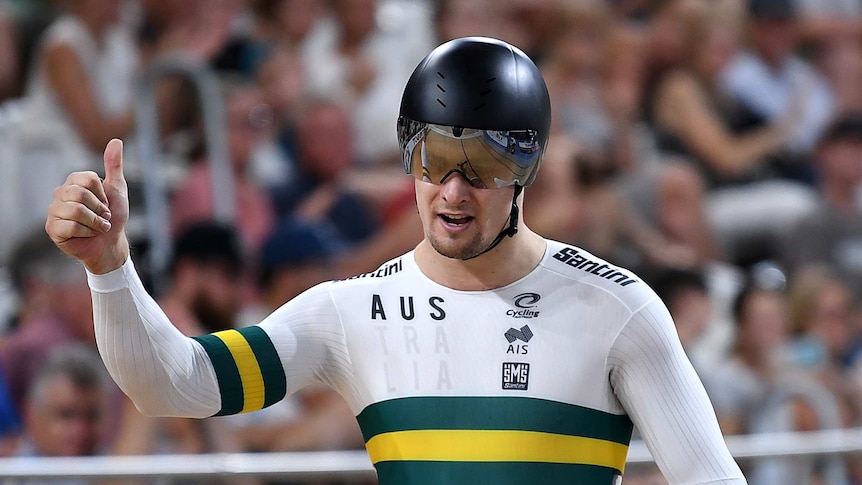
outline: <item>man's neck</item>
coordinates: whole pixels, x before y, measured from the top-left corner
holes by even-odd
[[[542,238],[522,225],[520,231],[512,238],[506,238],[494,249],[474,259],[464,261],[443,256],[434,249],[426,239],[417,246],[415,253],[416,262],[422,272],[429,278],[437,283],[452,289],[466,291],[480,291],[494,289],[508,285],[525,276],[537,267],[544,255],[547,243]]]

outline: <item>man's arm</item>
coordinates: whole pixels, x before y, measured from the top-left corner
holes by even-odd
[[[200,343],[183,335],[171,322],[144,288],[131,261],[127,260],[122,267],[100,276],[88,271],[88,281],[91,287],[96,341],[100,354],[111,376],[142,413],[153,416],[209,417],[219,412],[221,401],[218,382],[211,360]]]
[[[130,259],[129,243],[124,231],[129,215],[127,184],[123,174],[123,146],[120,140],[114,139],[107,145],[104,155],[105,178],[101,180],[95,172],[76,172],[69,175],[63,184],[55,189],[53,202],[49,205],[45,229],[49,236],[62,251],[82,262],[87,270],[92,293],[97,345],[111,375],[145,414],[199,417],[215,414],[220,405],[219,389],[213,366],[203,346],[199,343],[182,335],[172,324],[144,289]]]
[[[663,303],[657,298],[634,314],[618,335],[608,357],[611,383],[617,396],[638,429],[665,477],[672,484],[712,484],[741,485],[747,482],[726,447],[713,409],[702,384],[686,356],[680,343],[671,317]]]
[[[49,210],[45,229],[59,248],[85,265],[92,294],[97,345],[108,370],[121,388],[144,414],[163,416],[200,417],[252,411],[273,404],[291,391],[313,381],[324,382],[334,387],[349,381],[349,360],[339,317],[327,287],[321,285],[286,304],[258,325],[191,338],[185,337],[171,322],[144,288],[129,256],[129,243],[123,231],[129,212],[126,184],[122,171],[122,142],[112,139],[105,151],[105,180],[93,172],[75,172],[57,190]],[[340,385],[352,395],[352,386]]]

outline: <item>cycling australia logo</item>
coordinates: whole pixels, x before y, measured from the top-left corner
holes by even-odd
[[[525,292],[514,297],[513,304],[516,308],[507,309],[506,315],[513,318],[533,318],[538,317],[540,312],[535,309],[541,297],[538,293]]]

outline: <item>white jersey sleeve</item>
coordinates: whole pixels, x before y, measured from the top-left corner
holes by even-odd
[[[345,345],[337,313],[333,308],[328,290],[322,285],[306,292],[276,311],[260,324],[191,338],[178,331],[143,286],[130,259],[121,268],[104,275],[87,274],[93,300],[96,338],[99,351],[112,377],[143,413],[158,416],[204,417],[252,411],[274,404],[287,394],[313,381],[325,382],[337,388],[344,381],[342,365],[347,359],[339,352]]]
[[[154,416],[206,417],[215,414],[220,407],[219,390],[212,364],[200,344],[182,334],[170,321],[154,300],[145,290],[130,258],[122,267],[103,275],[88,274],[93,304],[96,341],[99,352],[111,376],[126,395],[130,397],[141,412]]]
[[[658,299],[654,299],[633,315],[617,336],[608,356],[611,383],[617,396],[638,429],[662,472],[671,484],[716,484],[739,485],[747,483],[739,468],[727,450],[712,407],[703,386],[683,350],[670,315],[664,304]]]

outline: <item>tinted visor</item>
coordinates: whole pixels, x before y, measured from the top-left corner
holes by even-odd
[[[543,150],[538,133],[533,130],[492,131],[455,127],[418,122],[401,117],[398,123],[398,133],[405,171],[420,180],[440,185],[451,175],[456,174],[464,177],[474,188],[499,188],[515,184],[525,186],[532,182]]]

